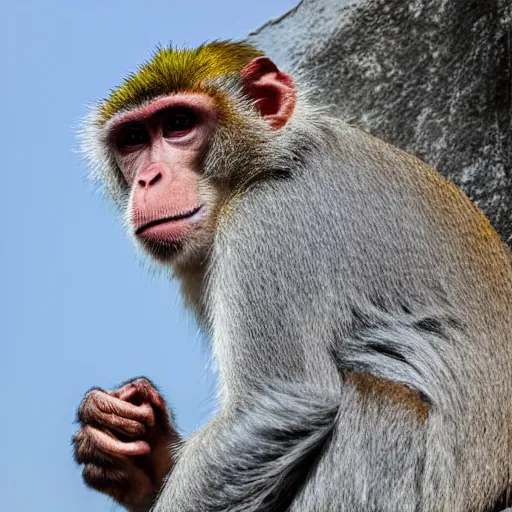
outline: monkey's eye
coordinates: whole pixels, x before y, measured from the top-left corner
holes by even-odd
[[[139,126],[127,126],[119,131],[116,135],[116,144],[119,149],[128,149],[143,145],[149,143],[149,135],[143,127]]]
[[[162,125],[162,132],[164,137],[169,138],[181,137],[187,134],[195,125],[197,121],[197,117],[192,111],[180,109],[169,113],[165,118]]]

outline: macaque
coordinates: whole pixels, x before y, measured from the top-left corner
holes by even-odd
[[[181,439],[159,391],[147,378],[134,379],[114,391],[91,390],[77,412],[80,428],[74,439],[75,459],[83,465],[86,484],[113,497],[130,511],[179,512],[485,512],[506,507],[512,480],[512,269],[510,252],[478,209],[458,190],[420,160],[330,115],[327,109],[315,105],[314,94],[253,47],[237,42],[214,42],[192,50],[162,48],[91,113],[84,132],[84,150],[94,173],[118,206],[132,239],[152,260],[172,269],[180,283],[184,299],[211,340],[212,353],[219,371],[218,414],[187,440]]]

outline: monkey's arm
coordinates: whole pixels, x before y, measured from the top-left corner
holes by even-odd
[[[139,378],[128,382],[115,391],[106,391],[96,388],[89,391],[85,396],[78,410],[77,419],[81,427],[73,439],[75,461],[84,465],[83,476],[87,485],[110,496],[132,512],[145,512],[149,510],[162,484],[164,478],[172,467],[171,444],[179,442],[179,438],[163,399],[153,384],[147,378]]]
[[[322,450],[335,423],[337,404],[335,398],[319,394],[298,383],[294,386],[281,384],[275,387],[257,390],[247,396],[244,401],[221,412],[205,427],[184,444],[153,512],[244,511],[275,512],[287,509],[293,500],[304,475],[304,468],[309,466]]]

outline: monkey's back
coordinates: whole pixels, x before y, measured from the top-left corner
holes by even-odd
[[[333,122],[334,137],[325,137],[331,144],[309,152],[307,161],[292,172],[289,178],[262,182],[245,193],[233,211],[235,222],[225,222],[219,240],[235,254],[259,264],[258,257],[272,261],[283,299],[294,301],[304,300],[299,290],[320,294],[322,304],[340,296],[356,305],[362,299],[415,303],[456,310],[460,321],[481,325],[484,334],[492,332],[500,325],[512,326],[512,269],[510,252],[483,215],[463,193],[418,159],[344,123]],[[336,316],[339,309],[337,303],[332,311]],[[239,245],[243,239],[253,243]],[[276,290],[265,299],[272,300]]]
[[[487,494],[494,495],[501,487],[511,460],[509,428],[512,421],[510,394],[512,386],[512,269],[509,251],[481,213],[462,194],[421,161],[345,124],[332,122],[330,143],[318,144],[288,177],[261,182],[242,195],[221,227],[215,250],[223,253],[223,267],[214,267],[213,279],[226,284],[229,297],[219,293],[215,300],[236,304],[227,319],[219,318],[219,324],[229,325],[231,339],[246,340],[230,347],[229,358],[217,353],[221,369],[232,376],[249,352],[254,360],[255,377],[284,379],[295,373],[329,388],[339,385],[339,375],[366,374],[413,389],[430,410],[425,424],[413,415],[402,421],[421,433],[422,447],[414,447],[396,463],[406,468],[424,466],[422,502],[439,504],[429,510],[464,510],[469,502],[481,511]],[[333,475],[333,467],[318,468],[318,478],[338,481],[346,487],[345,510],[359,510],[361,489],[349,465],[342,469],[359,437],[363,447],[374,436],[389,436],[389,458],[397,445],[413,441],[377,428],[381,415],[370,408],[356,424],[366,426],[346,439],[339,433],[340,466]],[[392,499],[386,507],[377,497],[383,487],[376,485],[373,504],[380,510],[398,510]],[[387,474],[378,474],[382,486],[399,484]],[[345,411],[350,411],[355,397],[345,391],[339,400],[348,400]],[[419,480],[413,474],[400,492],[407,493]],[[368,455],[368,468],[377,465],[383,453]],[[366,485],[375,485],[376,476],[369,468]],[[364,463],[363,453],[354,453],[354,463]],[[443,443],[447,428],[450,432],[450,446]]]

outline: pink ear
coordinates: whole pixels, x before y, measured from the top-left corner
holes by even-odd
[[[256,107],[260,113],[270,124],[272,129],[280,129],[287,123],[293,112],[296,100],[296,94],[292,78],[287,74],[280,71],[274,63],[268,57],[258,57],[253,60],[244,67],[241,72],[241,77],[244,84],[244,92],[249,95],[252,99],[257,100]]]

